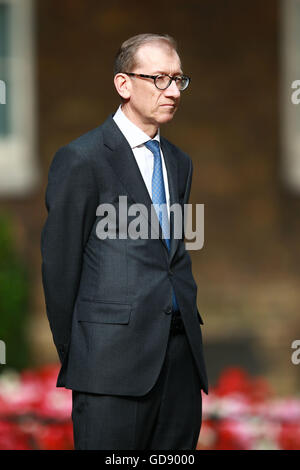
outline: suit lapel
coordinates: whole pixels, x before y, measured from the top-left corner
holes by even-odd
[[[169,189],[170,197],[170,207],[173,204],[179,203],[178,183],[178,179],[177,162],[174,155],[172,153],[170,146],[166,140],[161,137],[161,146],[165,162],[168,178]],[[170,214],[170,224],[171,222],[170,230],[171,236],[170,259],[170,263],[175,253],[179,242],[179,240],[174,238],[173,236],[174,232],[174,225]]]
[[[153,211],[156,223],[151,225],[151,210],[152,202],[143,178],[141,174],[132,150],[124,136],[112,118],[112,114],[103,125],[104,144],[111,150],[107,155],[107,159],[109,163],[126,189],[129,195],[134,202],[145,206],[141,211],[148,221],[152,229],[160,239],[167,251],[168,249],[166,243],[161,234],[156,229],[158,226],[158,220],[155,211]],[[177,171],[177,165],[175,160],[172,156],[168,143],[161,137],[161,145],[165,161],[167,171],[170,197],[170,205],[178,201]],[[170,260],[176,251],[178,241],[171,238]],[[173,227],[171,227],[171,235],[173,232]]]

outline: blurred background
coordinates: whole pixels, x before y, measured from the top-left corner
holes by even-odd
[[[40,234],[47,215],[44,200],[49,165],[57,149],[87,131],[101,124],[120,104],[112,82],[114,57],[121,43],[131,36],[145,32],[168,33],[177,40],[185,74],[192,76],[191,86],[182,96],[181,108],[172,122],[161,129],[162,134],[189,154],[194,162],[193,184],[190,202],[205,204],[205,243],[202,250],[190,251],[194,274],[198,287],[198,308],[204,320],[203,333],[209,380],[213,391],[225,370],[234,368],[252,377],[262,377],[277,398],[300,397],[300,366],[292,362],[292,342],[300,338],[300,319],[299,314],[300,286],[300,107],[292,101],[292,82],[300,78],[299,52],[300,40],[300,0],[258,0],[178,1],[153,3],[85,0],[0,0],[0,316],[0,339],[6,344],[6,364],[0,365],[0,385],[8,392],[21,373],[59,364],[46,316],[41,277]]]

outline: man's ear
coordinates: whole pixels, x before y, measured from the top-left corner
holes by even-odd
[[[131,81],[127,74],[119,73],[114,76],[114,84],[116,89],[118,93],[124,100],[128,100],[130,98],[131,94],[131,88],[132,86]]]

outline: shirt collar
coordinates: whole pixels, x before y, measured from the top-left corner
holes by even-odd
[[[129,144],[132,149],[139,146],[143,145],[147,141],[151,140],[149,136],[144,132],[129,119],[127,117],[122,110],[120,105],[113,117],[114,120],[123,134],[127,140]],[[152,140],[157,140],[160,144],[160,131],[158,128],[158,132]]]

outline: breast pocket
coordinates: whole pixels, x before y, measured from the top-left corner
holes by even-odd
[[[83,299],[78,302],[77,309],[77,321],[81,322],[85,322],[107,324],[127,324],[130,322],[130,318],[132,309],[132,304],[128,303],[108,302],[109,301],[93,300]]]

